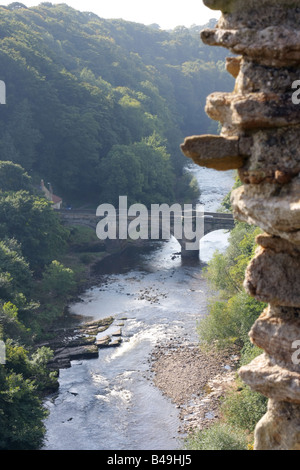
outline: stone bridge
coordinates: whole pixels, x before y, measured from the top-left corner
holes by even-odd
[[[185,236],[185,231],[183,230],[182,236],[178,236],[178,224],[176,234],[176,224],[174,221],[174,216],[170,215],[169,231],[163,230],[161,222],[161,214],[159,220],[159,230],[154,238],[151,229],[155,218],[150,214],[147,218],[146,223],[147,229],[143,236],[138,239],[161,240],[165,240],[173,236],[175,237],[181,246],[181,257],[199,257],[199,242],[201,238],[211,232],[219,230],[230,230],[234,228],[234,220],[232,214],[225,213],[203,212],[197,218],[194,210],[192,215],[186,217],[191,219],[191,228],[197,235],[193,238]],[[105,218],[96,215],[96,211],[90,210],[73,210],[61,210],[57,211],[60,215],[63,224],[73,226],[83,226],[88,227],[96,231],[99,222]],[[130,224],[138,218],[126,214],[126,237],[122,237],[106,238],[104,241],[107,250],[112,252],[124,249],[127,245],[128,238],[132,238],[128,234]],[[116,211],[116,233],[119,234],[120,225],[125,219],[120,216],[119,211]]]

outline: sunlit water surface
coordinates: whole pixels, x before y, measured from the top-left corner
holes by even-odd
[[[180,338],[182,342],[192,343],[197,341],[196,327],[198,319],[206,314],[208,288],[202,276],[202,263],[208,261],[216,249],[222,251],[227,247],[228,234],[223,231],[217,231],[206,236],[200,243],[201,261],[183,261],[177,254],[181,247],[173,237],[169,242],[155,243],[141,251],[134,248],[120,256],[106,259],[98,269],[103,278],[98,285],[88,290],[82,297],[82,301],[71,306],[71,312],[98,320],[112,315],[115,319],[112,329],[117,329],[121,323],[123,341],[119,347],[100,350],[98,359],[73,361],[71,368],[60,371],[59,392],[46,400],[45,406],[51,411],[46,421],[47,434],[44,449],[55,450],[172,450],[180,448],[182,436],[178,432],[180,425],[177,407],[152,384],[149,366],[149,359],[155,345],[172,338]],[[222,173],[192,166],[190,170],[197,177],[201,191],[200,201],[207,211],[215,211],[226,194],[231,190],[233,183],[233,172]]]

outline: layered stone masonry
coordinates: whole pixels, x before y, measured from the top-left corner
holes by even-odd
[[[239,371],[241,378],[253,389],[269,397],[268,412],[257,425],[255,433],[255,450],[300,450],[300,181],[300,105],[293,97],[295,85],[300,81],[300,0],[203,0],[204,4],[213,9],[222,11],[222,15],[215,29],[202,31],[201,36],[203,42],[208,45],[226,47],[235,55],[226,60],[226,70],[236,78],[235,87],[232,93],[215,92],[207,98],[206,111],[211,118],[222,123],[221,136],[189,136],[182,145],[182,152],[197,164],[222,171],[236,168],[244,185],[232,192],[232,203],[235,219],[258,226],[265,232],[257,237],[258,249],[246,272],[244,286],[249,295],[268,303],[268,307],[254,325],[249,334],[252,342],[263,350],[263,354]]]

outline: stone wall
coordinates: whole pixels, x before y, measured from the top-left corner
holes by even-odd
[[[233,191],[232,202],[235,219],[260,227],[265,232],[257,238],[258,248],[255,257],[247,268],[244,286],[249,295],[269,304],[249,333],[252,342],[262,349],[263,354],[239,371],[241,378],[253,389],[269,397],[268,412],[257,425],[255,433],[255,450],[300,450],[300,181],[300,105],[292,98],[300,76],[300,0],[203,0],[206,6],[223,11],[220,19],[214,30],[204,30],[200,36],[206,45],[227,47],[235,55],[227,59],[226,68],[237,79],[233,93],[216,92],[207,97],[206,112],[211,118],[222,122],[221,136],[194,136],[187,138],[182,146],[183,152],[198,164],[219,170],[237,169],[244,186]]]

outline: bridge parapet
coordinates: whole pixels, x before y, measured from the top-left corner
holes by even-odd
[[[151,227],[154,222],[153,217],[149,214],[146,224],[148,229],[144,236],[139,238],[153,240],[165,240],[173,236],[177,239],[181,246],[181,250],[182,256],[199,256],[199,243],[192,249],[186,249],[187,243],[191,243],[194,241],[183,236],[181,237],[176,236],[174,217],[170,216],[170,224],[169,231],[163,230],[161,226],[155,238],[151,237]],[[62,210],[58,211],[62,221],[65,225],[84,226],[88,227],[96,231],[99,221],[105,218],[97,216],[95,211],[88,209],[83,210],[73,209],[71,210]],[[233,229],[235,223],[232,214],[224,213],[204,212],[202,216],[203,220],[202,232],[198,238],[198,241],[207,234],[217,230],[229,230]],[[136,218],[120,212],[116,210],[116,233],[119,234],[119,224],[125,222],[127,229]],[[107,237],[104,241],[107,247],[114,246],[115,249],[118,242],[118,236],[115,240],[111,240]],[[192,214],[192,225],[196,226],[196,216]],[[120,247],[124,248],[124,238],[119,243]],[[130,237],[127,232],[128,239]]]

